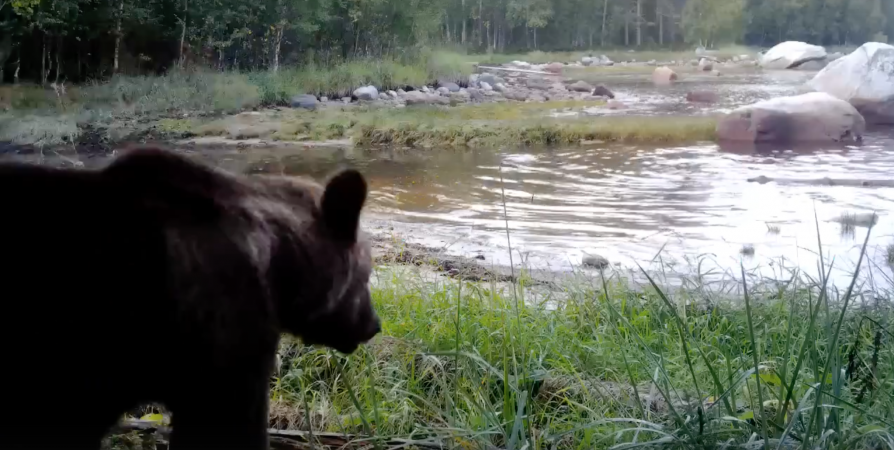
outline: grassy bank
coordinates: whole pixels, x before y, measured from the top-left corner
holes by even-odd
[[[173,72],[157,77],[116,76],[104,82],[54,88],[31,85],[0,85],[0,141],[37,145],[59,145],[68,143],[77,138],[86,125],[119,129],[123,133],[134,130],[134,123],[165,117],[226,114],[259,107],[288,104],[290,97],[303,93],[334,97],[349,96],[355,88],[371,84],[385,89],[428,84],[440,79],[459,80],[471,73],[473,66],[451,54],[432,53],[407,61],[381,59],[373,60],[355,60],[327,66],[311,63],[298,67],[284,68],[278,72],[224,73],[209,71]]]
[[[358,145],[394,145],[415,147],[521,145],[572,145],[590,141],[644,143],[674,143],[713,140],[716,121],[711,117],[608,117],[550,118],[549,114],[557,111],[572,113],[588,108],[604,107],[603,102],[581,101],[555,101],[538,103],[510,103],[463,105],[450,108],[415,106],[400,109],[332,108],[315,112],[286,110],[261,114],[246,114],[205,123],[180,121],[167,125],[175,129],[187,129],[199,136],[220,136],[231,139],[257,138],[267,140],[298,141],[306,140],[313,141],[350,138]]]
[[[790,282],[748,279],[750,284],[729,291],[690,279],[689,288],[662,291],[653,285],[633,289],[616,278],[587,277],[561,286],[555,297],[503,285],[464,283],[446,278],[426,278],[398,269],[379,269],[372,296],[383,321],[383,334],[350,358],[287,341],[282,347],[283,369],[274,386],[271,421],[275,426],[342,432],[368,436],[371,444],[386,437],[441,438],[458,448],[553,449],[660,448],[894,449],[894,357],[891,298],[883,293],[833,288],[794,273]]]

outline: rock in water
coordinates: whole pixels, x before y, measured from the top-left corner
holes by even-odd
[[[653,83],[659,85],[668,85],[672,83],[677,80],[677,74],[671,69],[665,66],[660,66],[662,67],[658,67],[653,71],[652,78]]]
[[[450,90],[446,87],[442,87],[444,86],[437,88],[437,92],[441,95],[446,96],[450,94]]]
[[[610,99],[615,99],[615,94],[604,85],[598,85],[592,91],[591,95],[596,96],[606,97]]]
[[[818,60],[813,60],[805,62],[794,68],[794,69],[798,70],[811,71],[818,71],[824,69],[828,64],[828,59],[820,59]]]
[[[593,64],[593,58],[588,56],[584,56],[586,57],[582,57],[580,61],[582,65],[587,66],[589,66]]]
[[[699,61],[698,66],[700,70],[709,72],[713,70],[713,62],[705,58],[703,58]]]
[[[865,129],[865,121],[861,114],[849,103],[825,93],[816,92],[794,96],[777,98],[761,101],[749,106],[737,108],[720,120],[717,126],[717,138],[722,141],[783,144],[805,142],[835,142],[860,140]]]
[[[853,52],[832,62],[807,83],[810,88],[833,95],[854,105],[870,124],[894,124],[894,46],[882,43],[870,42],[863,45]]]
[[[373,86],[366,86],[357,89],[353,92],[353,96],[358,98],[358,100],[362,100],[367,101],[377,100],[379,95],[378,90]]]
[[[493,90],[493,87],[487,82],[481,81],[480,83],[479,81],[480,87],[483,91],[489,91]]]
[[[607,258],[597,255],[587,255],[583,258],[582,262],[584,266],[599,269],[604,269],[608,267],[610,263]]]
[[[569,90],[577,92],[589,92],[593,91],[594,87],[588,83],[584,81],[578,81],[568,86]]]
[[[686,94],[686,100],[690,102],[709,103],[714,103],[718,101],[718,96],[716,92],[710,91],[692,91]]]
[[[315,110],[317,106],[317,100],[315,96],[308,94],[300,94],[293,97],[292,98],[290,103],[292,108],[302,108],[311,110]]]
[[[824,47],[809,44],[797,41],[788,41],[776,45],[766,52],[760,59],[760,65],[767,69],[785,69],[794,68],[806,62],[816,60],[821,60],[827,57],[826,51]]]

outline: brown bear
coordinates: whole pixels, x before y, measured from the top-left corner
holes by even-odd
[[[379,321],[371,305],[368,283],[372,265],[370,247],[359,231],[359,217],[367,195],[367,184],[360,173],[347,169],[330,178],[324,187],[310,181],[282,177],[240,176],[215,169],[174,153],[155,149],[132,150],[100,170],[55,169],[33,165],[0,164],[0,224],[3,298],[0,310],[0,353],[3,359],[3,382],[0,386],[0,448],[98,448],[104,435],[128,409],[150,402],[163,403],[172,413],[171,445],[175,449],[267,449],[268,387],[281,332],[348,353],[380,332]]]

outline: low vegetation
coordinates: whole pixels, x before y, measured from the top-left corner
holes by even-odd
[[[398,109],[367,109],[362,107],[332,108],[316,112],[287,110],[264,114],[245,114],[193,126],[194,134],[201,136],[221,136],[232,139],[254,138],[290,141],[314,141],[350,138],[358,145],[391,145],[415,147],[521,145],[541,145],[616,142],[657,143],[702,141],[714,139],[715,119],[710,117],[605,117],[551,118],[549,114],[561,111],[574,114],[588,107],[595,108],[602,106],[602,102],[563,102],[478,104],[452,107],[414,106]]]
[[[28,84],[0,86],[0,141],[37,145],[59,145],[71,142],[87,127],[132,129],[133,122],[145,123],[162,118],[176,118],[227,114],[255,108],[288,104],[290,97],[303,93],[334,96],[349,96],[355,88],[370,84],[386,89],[429,84],[437,80],[459,80],[471,73],[473,67],[449,54],[431,53],[425,57],[402,63],[395,60],[355,60],[331,66],[306,65],[300,68],[289,68],[276,72],[266,71],[245,73],[204,71],[172,71],[162,76],[116,76],[107,81],[74,86],[56,85],[49,87]]]
[[[759,279],[748,273],[743,280],[682,277],[685,288],[661,289],[658,283],[634,284],[617,276],[580,275],[545,293],[530,288],[523,270],[516,285],[462,282],[455,279],[424,277],[400,267],[379,267],[372,296],[383,321],[383,334],[350,358],[288,341],[281,347],[282,367],[272,392],[271,425],[364,435],[367,445],[398,435],[412,440],[443,439],[449,447],[522,449],[723,448],[774,449],[893,449],[894,441],[894,357],[891,298],[880,292],[862,292],[857,283],[837,288],[828,285],[828,267],[812,277],[794,270],[782,280]]]

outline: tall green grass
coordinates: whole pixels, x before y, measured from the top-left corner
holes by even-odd
[[[466,282],[422,275],[396,267],[378,269],[372,297],[383,322],[382,335],[350,357],[285,341],[282,348],[283,372],[274,384],[272,421],[277,424],[302,424],[308,418],[314,430],[362,434],[370,442],[387,437],[436,438],[453,448],[566,449],[676,448],[683,449],[894,449],[894,344],[891,340],[894,311],[888,295],[861,289],[859,272],[844,292],[829,285],[831,263],[822,265],[814,277],[793,270],[785,280],[761,280],[743,272],[738,291],[685,279],[684,288],[664,289],[644,271],[646,284],[639,287],[617,276],[582,275],[546,292],[530,289],[523,271],[517,285]]]

